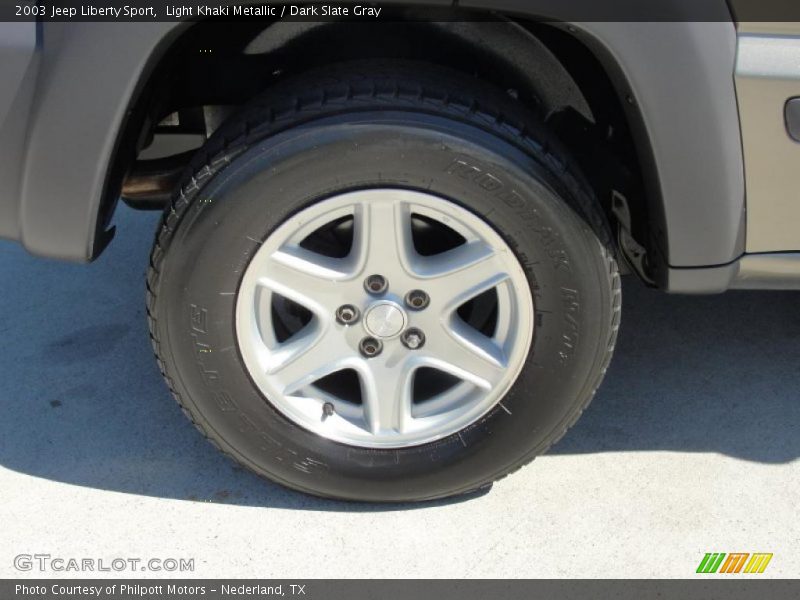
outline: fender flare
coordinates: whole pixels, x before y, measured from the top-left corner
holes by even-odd
[[[672,267],[695,267],[728,264],[744,252],[744,181],[739,124],[733,78],[737,35],[733,23],[622,23],[594,22],[563,24],[598,56],[624,102],[645,171],[651,207],[663,218],[656,234],[666,264]],[[117,198],[110,198],[122,175],[111,169],[121,145],[120,134],[152,69],[188,23],[97,24],[47,22],[42,24],[38,81],[33,96],[19,202],[19,237],[31,253],[82,262],[96,258],[107,239],[107,222]],[[519,15],[525,13],[525,0],[507,0],[500,9]],[[460,7],[481,6],[481,0],[463,0]]]

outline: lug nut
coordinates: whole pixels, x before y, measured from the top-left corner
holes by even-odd
[[[422,290],[415,289],[408,292],[405,297],[405,302],[408,307],[413,310],[422,310],[427,307],[430,301],[430,298],[428,294]]]
[[[383,346],[381,341],[372,337],[364,337],[359,344],[359,350],[365,357],[370,358],[380,354]]]
[[[359,317],[359,311],[354,305],[346,304],[339,307],[336,311],[336,318],[339,323],[346,325],[352,324],[358,321]]]
[[[374,274],[367,277],[364,282],[364,286],[367,292],[373,295],[379,295],[384,293],[388,287],[388,282],[386,278],[378,274]]]
[[[425,342],[425,335],[420,329],[411,327],[402,333],[401,338],[402,343],[408,348],[414,350],[421,348]]]

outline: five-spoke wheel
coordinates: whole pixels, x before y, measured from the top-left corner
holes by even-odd
[[[255,383],[281,412],[296,423],[329,439],[358,446],[392,448],[417,445],[452,435],[489,411],[501,398],[518,373],[529,350],[533,331],[533,305],[526,277],[518,261],[501,237],[486,223],[462,206],[433,195],[407,190],[378,188],[342,194],[318,203],[294,215],[265,240],[247,268],[240,290],[236,311],[239,349]],[[330,233],[332,227],[338,228],[340,247],[314,243],[317,238]],[[281,313],[305,313],[305,317],[292,321]],[[444,238],[451,240],[449,244],[434,243]]]

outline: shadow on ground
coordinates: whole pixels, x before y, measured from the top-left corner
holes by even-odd
[[[0,358],[0,466],[47,479],[107,490],[188,500],[315,510],[361,511],[407,509],[408,505],[375,506],[318,500],[275,486],[237,468],[197,435],[172,401],[155,366],[147,335],[144,311],[143,277],[157,216],[140,214],[121,207],[117,218],[120,233],[107,252],[92,266],[70,265],[32,258],[10,243],[0,243],[0,333],[3,343]],[[648,290],[629,279],[624,288],[623,324],[616,356],[604,386],[581,420],[550,454],[641,451],[714,452],[763,463],[783,463],[800,457],[798,382],[800,367],[800,318],[797,293],[737,292],[712,297],[675,297]]]

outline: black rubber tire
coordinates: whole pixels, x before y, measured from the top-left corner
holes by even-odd
[[[176,400],[199,430],[221,450],[252,471],[294,489],[319,496],[370,501],[421,501],[469,492],[491,484],[548,449],[575,422],[601,382],[614,347],[621,309],[620,283],[607,222],[588,186],[537,116],[500,91],[473,78],[426,64],[364,61],[333,66],[283,81],[228,121],[196,156],[156,235],[148,277],[148,314],[153,347],[163,374]],[[258,244],[288,216],[323,197],[376,185],[425,190],[457,202],[489,221],[516,253],[527,275],[535,303],[535,336],[522,373],[499,406],[463,431],[437,442],[399,450],[364,449],[329,441],[289,422],[257,391],[238,353],[233,315],[239,282]]]

